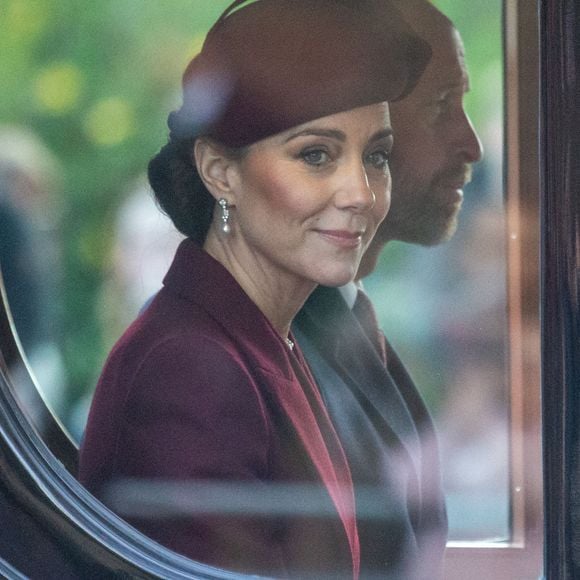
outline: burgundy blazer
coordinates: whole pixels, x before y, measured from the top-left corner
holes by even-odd
[[[196,560],[236,571],[282,576],[357,578],[360,558],[350,471],[341,446],[313,380],[297,346],[292,352],[226,269],[188,239],[181,244],[159,294],[116,344],[108,359],[97,386],[80,455],[79,481],[122,516],[129,502],[138,506],[125,518],[156,541]],[[199,484],[229,485],[223,513],[194,492]],[[130,484],[157,483],[159,503],[154,506],[136,496],[139,488]],[[166,482],[185,484],[185,498],[176,510],[169,500],[174,487],[163,487]],[[247,497],[257,489],[272,502],[274,510],[258,509]],[[115,497],[121,481],[133,494]]]

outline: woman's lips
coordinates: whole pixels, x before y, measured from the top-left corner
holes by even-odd
[[[338,230],[324,229],[314,230],[326,240],[336,246],[344,248],[355,248],[361,245],[364,232],[360,231]]]

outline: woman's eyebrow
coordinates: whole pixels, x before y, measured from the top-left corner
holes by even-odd
[[[345,142],[347,138],[345,133],[343,131],[334,129],[312,128],[306,128],[308,129],[301,130],[291,134],[286,138],[284,142],[286,143],[296,138],[304,136],[316,136],[333,138],[342,142]]]
[[[333,138],[344,143],[347,139],[347,136],[343,131],[335,129],[309,128],[290,134],[283,142],[287,143],[296,138],[306,136],[315,136]],[[387,138],[393,135],[393,131],[391,127],[382,129],[373,134],[369,140],[369,142]]]

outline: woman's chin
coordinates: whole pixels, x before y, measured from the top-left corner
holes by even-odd
[[[353,269],[330,272],[322,272],[318,275],[316,280],[319,285],[330,287],[340,287],[354,280],[357,272],[357,268],[353,268]]]

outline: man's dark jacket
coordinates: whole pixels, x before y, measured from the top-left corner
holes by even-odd
[[[354,483],[361,552],[361,578],[410,579],[437,578],[440,572],[447,534],[447,518],[442,490],[438,448],[433,421],[418,390],[391,345],[386,341],[387,367],[371,339],[373,329],[364,329],[337,289],[318,287],[295,320],[293,331],[315,377],[348,459]]]

